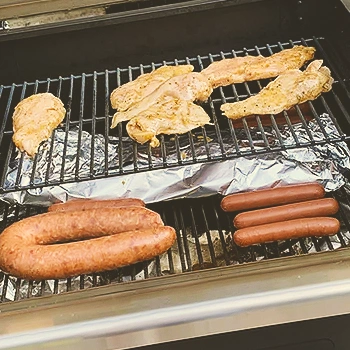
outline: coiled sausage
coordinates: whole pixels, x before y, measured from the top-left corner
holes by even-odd
[[[33,280],[64,278],[80,274],[89,273],[113,269],[152,258],[166,251],[174,243],[176,236],[173,228],[164,226],[159,214],[144,208],[122,208],[91,209],[84,211],[78,211],[50,213],[41,214],[21,220],[8,227],[0,236],[0,268],[5,271],[15,276]]]
[[[221,202],[221,207],[224,211],[229,212],[240,211],[240,210],[260,208],[284,204],[299,202],[315,199],[323,198],[325,195],[325,191],[323,187],[316,183],[312,183],[308,184],[292,185],[268,189],[258,190],[250,192],[232,194],[223,198]]]
[[[340,224],[337,219],[328,217],[318,217],[314,218],[308,218],[298,219],[250,227],[237,230],[233,236],[234,241],[237,245],[242,247],[281,240],[292,239],[314,236],[327,236],[336,234],[340,229]]]
[[[234,225],[237,229],[253,226],[301,218],[329,216],[335,214],[339,209],[339,204],[334,198],[324,198],[320,199],[290,204],[275,207],[256,210],[240,213],[234,218]]]

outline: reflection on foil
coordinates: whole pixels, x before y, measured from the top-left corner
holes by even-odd
[[[212,157],[220,156],[222,151],[214,130],[207,132],[208,144],[203,143],[203,137],[194,134],[195,149],[191,148],[188,140],[179,138],[180,152],[185,165],[162,169],[163,159],[159,149],[152,149],[150,153],[147,145],[137,145],[137,165],[139,169],[148,168],[151,160],[153,167],[160,166],[158,169],[106,178],[64,184],[2,194],[2,198],[10,202],[47,206],[54,202],[67,200],[71,198],[95,198],[138,197],[149,203],[178,198],[195,198],[219,193],[223,195],[236,192],[303,182],[318,182],[325,186],[326,191],[334,191],[344,184],[343,172],[350,169],[350,152],[345,142],[331,143],[288,150],[288,146],[295,146],[296,139],[303,143],[312,141],[325,142],[325,135],[333,139],[339,138],[339,133],[328,114],[324,114],[319,117],[321,125],[315,120],[308,123],[308,132],[301,123],[293,126],[293,132],[286,126],[278,131],[271,127],[265,127],[265,135],[270,145],[286,146],[283,151],[251,155],[228,160],[206,163],[186,164],[186,160],[191,161],[194,155],[198,161],[207,157],[208,151]],[[66,148],[65,167],[62,171],[62,160],[65,143],[64,131],[56,130],[53,145],[53,154],[50,156],[49,147],[43,147],[43,151],[37,156],[34,183],[43,183],[47,180],[73,179],[77,173],[82,178],[90,173],[91,168],[97,174],[103,174],[107,166],[110,174],[117,173],[118,165],[118,140],[111,138],[106,146],[102,135],[96,135],[94,139],[94,153],[92,158],[91,148],[92,136],[86,132],[81,133],[81,147],[78,159],[76,152],[79,135],[78,129],[70,131]],[[22,168],[18,169],[18,159],[12,163],[6,178],[5,188],[12,188],[18,176],[22,185],[28,185],[32,172],[34,161],[25,156]],[[236,134],[241,152],[251,149],[249,142],[253,143],[257,151],[264,149],[261,133],[258,128],[250,128],[251,141],[247,140],[246,132],[238,128]],[[134,166],[133,155],[134,149],[130,140],[123,142],[123,169],[132,170]],[[234,155],[236,151],[232,144],[232,135],[227,131],[222,133],[223,145],[227,155]],[[175,146],[167,150],[167,164],[178,162],[178,155]],[[108,160],[104,158],[108,148]]]

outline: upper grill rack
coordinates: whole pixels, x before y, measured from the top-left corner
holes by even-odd
[[[236,246],[232,239],[232,233],[234,233],[233,220],[235,213],[224,213],[220,207],[221,196],[216,196],[198,199],[183,199],[149,205],[149,208],[159,213],[165,224],[175,228],[177,237],[175,244],[165,254],[150,261],[137,264],[113,271],[81,276],[59,280],[28,281],[10,276],[0,271],[0,302],[16,301],[44,295],[58,294],[115,283],[120,283],[142,279],[148,279],[158,276],[179,274],[196,270],[202,270],[215,267],[228,266],[298,255],[305,255],[316,252],[333,250],[348,247],[350,240],[350,204],[348,191],[343,188],[329,195],[338,200],[341,208],[336,216],[341,221],[341,230],[336,236],[319,238],[313,237],[303,239],[282,241],[243,248]],[[45,211],[43,208],[16,205],[11,207],[4,203],[0,225],[0,232],[12,223],[29,216]]]
[[[348,130],[350,123],[350,93],[326,50],[328,45],[325,39],[312,37],[312,39],[303,39],[237,51],[225,52],[163,62],[105,71],[59,78],[0,87],[0,115],[2,119],[0,130],[0,193],[100,178],[195,163],[230,159],[269,152],[348,140],[350,137],[341,130]],[[210,116],[213,124],[199,128],[183,135],[160,136],[161,147],[153,149],[147,144],[143,145],[138,144],[126,136],[125,125],[119,124],[117,128],[110,130],[111,116],[115,112],[110,108],[109,95],[114,88],[129,81],[162,65],[193,64],[196,71],[200,71],[214,61],[239,56],[260,54],[267,56],[282,50],[299,44],[317,47],[316,58],[324,59],[324,64],[330,68],[335,81],[331,92],[324,94],[314,101],[305,104],[306,109],[297,106],[294,117],[289,110],[280,116],[270,115],[267,120],[256,115],[253,120],[244,117],[240,123],[236,124],[221,114],[219,106],[223,103],[242,100],[260,91],[270,80],[249,82],[216,89],[209,100],[203,106]],[[63,99],[67,112],[65,120],[58,129],[64,130],[65,145],[62,152],[60,173],[58,177],[50,178],[50,170],[54,160],[53,153],[56,129],[50,141],[40,147],[38,155],[45,146],[47,150],[47,174],[39,181],[35,178],[38,154],[34,159],[30,179],[24,183],[20,181],[25,155],[21,154],[18,159],[18,172],[15,182],[5,185],[8,170],[18,154],[12,140],[12,117],[13,110],[20,100],[33,94],[48,91]],[[81,148],[83,130],[91,134],[91,146],[88,172],[80,173],[81,159],[76,157],[75,170],[67,177],[66,160],[68,133],[74,128],[79,131],[76,146],[76,155]],[[98,134],[104,136],[104,164],[97,170],[94,158],[95,150],[95,138]],[[328,135],[323,127],[319,117],[323,113],[328,113],[337,129],[337,135]],[[323,135],[322,139],[315,140],[308,126],[309,119],[314,119],[319,126]],[[294,131],[295,116],[307,132],[308,140],[298,138]],[[281,135],[281,120],[284,127],[288,128],[294,139],[293,143],[285,143]],[[267,130],[269,126],[274,132],[279,142],[271,142]],[[258,132],[258,141],[251,133],[253,123]],[[189,146],[190,152],[184,157],[183,146]],[[115,152],[114,162],[110,162],[111,152]],[[200,146],[204,150],[199,156],[197,151]],[[114,144],[111,151],[110,143]]]

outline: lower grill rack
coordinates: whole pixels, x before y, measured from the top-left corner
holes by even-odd
[[[271,259],[282,259],[287,256],[307,255],[323,251],[330,251],[348,246],[350,241],[350,192],[344,188],[328,195],[337,199],[340,205],[340,210],[336,216],[341,222],[341,231],[334,236],[320,238],[312,237],[303,239],[282,241],[243,248],[236,246],[232,239],[232,233],[234,233],[233,220],[236,213],[225,214],[220,207],[220,196],[215,196],[198,199],[191,199],[177,200],[149,205],[148,207],[161,215],[165,224],[172,226],[176,229],[177,241],[166,253],[150,261],[140,263],[111,271],[59,280],[33,281],[23,280],[0,272],[0,303],[8,302],[54,294],[60,294],[72,291],[112,284],[153,278],[169,274],[174,275],[193,271],[225,266],[246,264]],[[3,205],[2,210],[1,230],[14,222],[26,217],[45,211],[43,208],[25,207]]]
[[[0,113],[2,120],[0,127],[0,192],[2,193],[107,177],[182,165],[215,161],[323,144],[349,140],[349,136],[341,130],[349,130],[350,122],[350,92],[333,58],[335,53],[325,38],[309,38],[239,50],[209,54],[202,56],[181,58],[170,61],[83,74],[75,76],[63,77],[7,86],[0,86]],[[254,117],[254,129],[247,118],[243,118],[240,124],[236,125],[220,113],[220,104],[242,100],[259,92],[270,80],[248,82],[216,89],[207,103],[202,105],[209,115],[213,124],[198,128],[183,135],[160,136],[161,147],[153,149],[147,144],[141,145],[131,140],[126,133],[125,125],[119,124],[117,128],[110,129],[112,111],[108,97],[113,89],[139,76],[163,65],[193,64],[196,71],[201,71],[213,61],[247,55],[260,55],[268,56],[296,45],[312,46],[316,48],[316,59],[323,59],[325,65],[331,69],[335,82],[331,91],[306,104],[307,112],[297,106],[296,111],[297,117],[308,137],[302,138],[296,135],[292,116],[289,111],[280,116],[270,115],[267,121],[258,116]],[[55,130],[50,140],[41,146],[39,152],[32,162],[28,163],[24,154],[19,154],[11,140],[12,136],[12,115],[14,108],[20,100],[33,94],[48,91],[61,98],[67,110],[67,114],[63,124]],[[327,113],[336,127],[337,132],[331,135],[324,129],[320,115]],[[320,135],[316,139],[309,127],[310,117],[320,128]],[[286,143],[282,134],[281,120],[292,139]],[[7,181],[8,170],[17,168],[15,177]]]

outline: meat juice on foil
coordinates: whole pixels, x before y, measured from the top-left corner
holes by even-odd
[[[38,206],[47,206],[56,201],[65,201],[71,198],[105,198],[137,196],[149,204],[156,202],[182,198],[199,198],[219,194],[224,195],[232,193],[289,184],[316,181],[322,184],[328,192],[337,190],[342,187],[345,194],[340,203],[344,215],[350,216],[349,198],[350,194],[350,187],[344,174],[350,167],[350,152],[345,142],[337,142],[248,156],[218,162],[189,164],[171,168],[148,171],[132,174],[47,187],[43,189],[32,189],[2,194],[2,199],[11,204],[15,203]],[[222,266],[257,260],[265,259],[267,254],[271,257],[277,256],[274,248],[268,245],[265,251],[258,247],[240,249],[240,258],[233,249],[230,230],[224,230],[224,241],[217,230],[198,232],[197,243],[190,226],[178,232],[181,242],[177,241],[170,251],[153,260],[115,271],[77,277],[56,281],[35,281],[31,282],[4,275],[0,276],[0,293],[5,301],[81,289],[101,285],[148,278],[163,274],[176,273],[214,266]],[[65,146],[65,132],[57,129],[54,134],[51,167],[47,169],[51,139],[41,149],[36,161],[36,171],[34,182],[41,183],[49,173],[48,180],[59,180],[61,175],[62,151],[66,146],[65,171],[65,179],[73,178],[76,172],[77,156],[79,157],[79,174],[82,176],[90,174],[91,158],[91,134],[82,131],[80,153],[76,153],[79,130],[69,130],[68,141]],[[324,133],[316,120],[309,122],[308,127],[315,142],[323,141],[326,135],[333,138],[340,135],[328,114],[324,114],[319,117]],[[317,251],[315,243],[311,238],[292,242],[287,246],[283,241],[279,246],[279,256],[296,255]],[[301,143],[310,141],[310,136],[301,123],[293,126],[294,136],[287,126],[279,132],[285,145],[295,145],[295,136]],[[94,169],[96,173],[103,173],[105,165],[105,141],[103,135],[96,135],[94,141]],[[21,186],[29,184],[33,167],[33,160],[25,156],[19,178]],[[108,167],[117,169],[119,162],[116,147],[118,140],[110,138],[108,145]],[[321,251],[340,248],[341,244],[338,235],[330,238],[331,246],[324,240],[319,240],[317,249]],[[18,159],[13,162],[8,170],[5,186],[12,187],[17,177],[18,167]],[[198,161],[207,157],[206,149],[199,137],[195,137],[195,151]],[[149,156],[140,146],[137,156],[137,163],[140,168],[148,166]],[[208,131],[211,155],[221,155],[221,146]],[[133,157],[133,149],[131,141],[129,146],[124,146],[123,161],[127,164]],[[265,129],[266,134],[271,144],[280,142],[273,128]],[[231,136],[228,132],[222,133],[225,150],[233,149]],[[184,159],[192,157],[192,150],[189,144],[181,145],[181,152]],[[341,226],[341,233],[344,243],[348,246],[350,239],[349,229],[345,226]],[[257,150],[261,141],[258,128],[253,128],[251,132]],[[185,262],[178,251],[182,241],[187,241],[187,250]],[[178,158],[175,151],[167,155],[168,164],[177,162]],[[246,146],[250,143],[242,135],[236,133],[240,146]],[[162,164],[163,160],[152,153],[152,165]],[[7,210],[6,215],[8,222],[15,216],[13,212]],[[215,264],[213,264],[210,245],[214,247],[215,257]],[[124,170],[134,165],[125,165]]]

